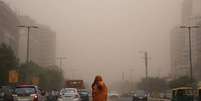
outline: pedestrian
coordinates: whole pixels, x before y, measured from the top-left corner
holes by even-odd
[[[108,91],[108,89],[105,84],[101,76],[96,76],[94,81],[92,85],[92,98],[93,100],[91,101],[107,101]]]

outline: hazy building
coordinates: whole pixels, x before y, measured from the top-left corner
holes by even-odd
[[[189,18],[192,14],[192,9],[193,9],[192,5],[193,7],[192,3],[193,4],[192,0],[184,0],[182,4],[182,15],[181,13],[182,19],[181,17],[182,21],[181,19],[182,23],[188,23],[189,19]]]
[[[193,50],[194,66],[193,71],[194,75],[196,78],[201,80],[200,78],[201,74],[201,28],[197,28],[198,29],[194,29],[192,32],[194,33],[194,39],[193,37],[194,43],[194,48],[193,46],[194,52]],[[193,0],[192,15],[192,16],[190,20],[191,24],[194,25],[199,25],[201,27],[201,1],[199,0]]]
[[[180,25],[178,25],[171,33],[171,57],[172,69],[172,73],[174,77],[178,77],[188,75],[190,75],[189,53],[189,42],[188,29],[183,29],[179,28]],[[199,0],[185,0],[183,1],[182,14],[182,23],[181,25],[201,25],[201,1]],[[201,30],[200,28],[196,29],[194,27],[191,31],[192,53],[193,72],[194,77],[199,77],[201,72]]]
[[[171,35],[171,39],[170,37],[171,41],[170,40],[171,44],[171,64],[172,70],[171,68],[172,74],[171,76],[175,78],[182,76],[188,75],[189,73],[188,74],[189,68],[188,69],[189,65],[189,60],[188,47],[188,43],[186,39],[186,37],[187,33],[186,33],[179,28],[179,27],[180,26],[176,27],[172,30]]]
[[[50,28],[46,26],[40,25],[40,29],[38,30],[39,36],[38,34],[39,45],[40,49],[39,47],[39,58],[40,58],[37,63],[43,66],[46,66],[55,65],[56,61],[56,33],[50,29]],[[35,50],[37,50],[36,48]]]
[[[47,67],[48,66],[55,65],[56,59],[56,33],[53,31],[47,26],[38,24],[33,20],[30,17],[26,16],[21,16],[19,18],[22,26],[23,25],[35,25],[39,27],[40,28],[35,29],[31,29],[30,32],[30,60],[37,64],[41,66]],[[20,38],[20,43],[19,54],[21,62],[25,62],[26,61],[27,43],[27,29],[23,28],[21,28],[20,33],[21,33]]]
[[[0,43],[4,43],[10,46],[11,46],[11,47],[14,51],[16,54],[18,49],[19,34],[17,29],[16,26],[17,24],[18,26],[19,22],[16,15],[9,6],[8,6],[3,2],[0,0]]]
[[[192,9],[192,16],[195,16],[193,17],[198,16],[200,17],[201,15],[201,0],[193,0],[193,2],[192,6],[193,4]]]

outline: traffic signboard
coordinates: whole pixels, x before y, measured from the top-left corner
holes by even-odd
[[[10,70],[9,73],[9,83],[14,83],[18,82],[19,77],[19,73],[15,70]]]
[[[33,77],[32,80],[32,84],[37,85],[41,82],[40,81],[39,77]]]

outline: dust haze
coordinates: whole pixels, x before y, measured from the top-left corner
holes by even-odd
[[[62,56],[67,58],[64,62],[62,67],[63,67],[66,78],[80,79],[84,79],[92,82],[94,76],[98,74],[102,75],[108,84],[114,81],[118,81],[124,79],[132,79],[134,82],[145,76],[144,61],[142,51],[147,51],[149,58],[149,76],[159,76],[164,77],[169,75],[170,67],[170,32],[173,27],[180,23],[181,10],[182,0],[3,0],[6,2],[20,15],[27,15],[29,16],[38,22],[49,26],[57,32],[57,56]],[[124,78],[122,76],[124,72]]]

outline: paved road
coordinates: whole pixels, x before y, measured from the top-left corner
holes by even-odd
[[[132,101],[132,97],[121,97],[119,98],[108,98],[108,101]],[[171,100],[164,99],[150,98],[149,97],[148,101],[169,101]],[[90,99],[90,101],[91,101],[91,100]]]
[[[132,98],[130,97],[122,97],[118,98],[108,98],[108,101],[132,101]],[[91,100],[90,99],[90,101],[91,101]]]
[[[132,97],[121,97],[119,98],[109,98],[108,101],[132,101]]]

